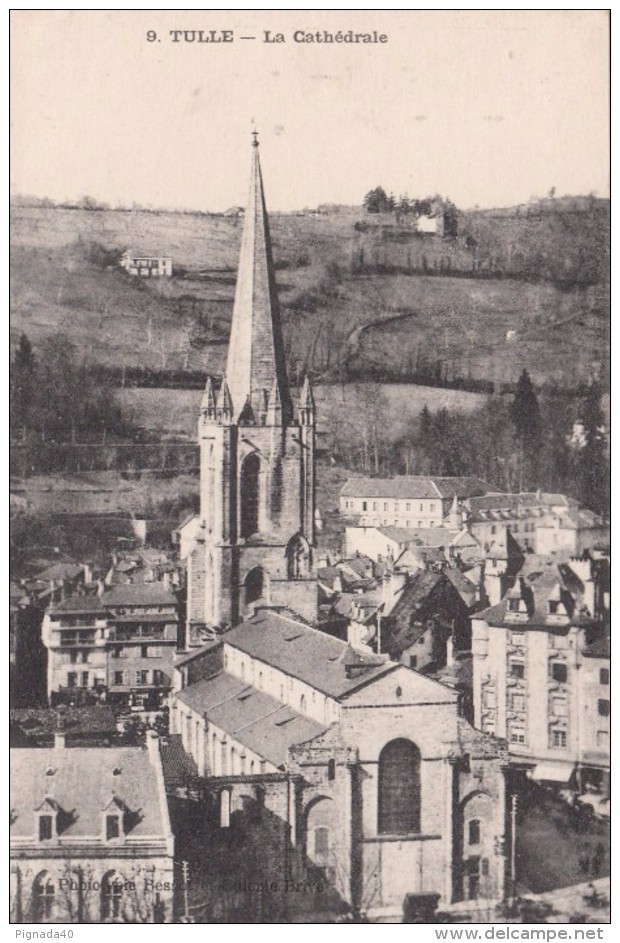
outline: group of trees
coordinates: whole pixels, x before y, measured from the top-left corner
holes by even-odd
[[[64,334],[52,335],[42,343],[36,355],[27,336],[22,334],[15,351],[10,373],[10,429],[12,442],[28,444],[37,441],[52,443],[74,443],[78,441],[105,442],[109,435],[124,436],[128,431],[122,418],[113,387],[100,375],[96,377],[88,364],[78,358],[75,346]]]
[[[335,425],[332,435],[334,459],[352,469],[377,474],[430,474],[444,476],[477,475],[499,490],[511,492],[540,489],[568,494],[597,513],[608,514],[610,494],[609,458],[600,387],[594,384],[583,397],[544,396],[539,399],[525,370],[512,396],[495,396],[472,412],[450,411],[444,408],[432,412],[424,406],[418,419],[395,442],[390,436],[389,403],[379,384],[359,384],[358,408],[349,410],[347,424]]]
[[[407,195],[401,195],[398,199],[392,194],[387,194],[383,187],[377,186],[366,194],[363,201],[363,205],[367,212],[372,214],[385,213],[394,213],[398,216],[411,215],[418,217],[424,215],[429,215],[440,210],[444,217],[444,235],[456,235],[458,211],[455,205],[449,200],[437,195],[420,199],[411,198]]]

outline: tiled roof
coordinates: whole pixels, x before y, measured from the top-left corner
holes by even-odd
[[[164,778],[167,789],[173,789],[178,786],[186,785],[189,780],[197,777],[198,771],[195,761],[183,748],[181,735],[173,734],[161,741],[161,755]]]
[[[175,656],[174,663],[174,667],[179,667],[188,663],[201,656],[206,652],[221,645],[221,639],[218,638],[213,640],[198,648],[192,649],[185,653],[180,653]]]
[[[466,577],[457,567],[446,567],[443,572],[450,581],[468,607],[475,603],[477,592],[476,587],[473,582]]]
[[[373,562],[370,557],[361,554],[352,558],[348,558],[342,561],[347,567],[351,569],[359,576],[364,578],[369,570],[372,575],[373,569]]]
[[[340,495],[346,497],[373,497],[390,499],[409,498],[415,499],[440,498],[440,493],[430,478],[409,476],[401,476],[393,478],[353,478],[348,480],[341,490]]]
[[[103,595],[102,600],[105,606],[110,607],[128,605],[146,605],[177,606],[177,598],[159,583],[146,583],[144,584],[131,584],[115,586]]]
[[[388,663],[381,664],[354,678],[348,678],[340,659],[347,647],[346,643],[315,629],[293,620],[284,618],[274,611],[266,609],[259,610],[253,618],[228,632],[224,637],[225,642],[242,651],[305,682],[326,694],[335,698],[344,697],[360,685],[393,669],[396,665]]]
[[[449,546],[456,532],[441,527],[429,528],[409,528],[385,525],[376,528],[378,532],[399,544],[400,546],[441,547]]]
[[[474,728],[465,718],[460,717],[457,719],[458,727],[458,737],[459,743],[464,752],[470,754],[472,758],[483,757],[503,756],[506,752],[506,741],[489,734],[485,733]]]
[[[298,713],[269,695],[224,672],[220,672],[212,678],[200,681],[183,689],[178,693],[177,698],[198,713],[205,714],[212,723],[277,767],[283,765],[287,759],[289,747],[314,739],[325,731],[326,727]]]
[[[590,625],[593,621],[585,605],[582,582],[568,565],[554,563],[543,557],[532,555],[532,559],[526,558],[525,564],[512,587],[499,603],[475,615],[475,619],[483,619],[489,624],[511,627],[517,632],[520,628],[537,627],[555,629],[573,625]],[[522,620],[506,618],[508,598],[523,598],[527,611],[527,618]],[[558,598],[564,605],[568,614],[568,621],[560,621],[549,613],[548,600]]]
[[[482,495],[468,497],[467,504],[473,514],[477,515],[483,512],[499,511],[504,510],[510,512],[512,516],[516,514],[548,509],[559,506],[569,508],[576,507],[578,503],[564,495],[544,492],[503,493],[493,492]]]
[[[94,595],[90,596],[75,595],[64,600],[55,605],[52,610],[53,613],[98,613],[105,614],[105,610],[100,597]]]
[[[53,564],[42,571],[36,574],[36,578],[42,580],[70,580],[84,574],[84,569],[82,565],[59,562]]]
[[[92,735],[113,735],[117,732],[115,713],[110,707],[101,705],[74,707],[64,706],[60,709],[40,708],[10,709],[10,725],[19,729],[30,738],[37,739],[48,736],[52,737],[61,724],[67,738]]]
[[[108,747],[68,748],[63,749],[29,748],[11,750],[10,805],[14,819],[10,829],[10,838],[36,838],[36,810],[50,795],[65,813],[62,834],[64,840],[89,837],[95,842],[102,833],[102,812],[114,795],[134,817],[126,816],[126,828],[130,838],[152,837],[164,840],[169,832],[167,817],[160,802],[157,776],[146,749],[131,747],[116,748]]]
[[[479,479],[472,477],[457,478],[420,476],[399,476],[392,478],[350,478],[339,492],[344,497],[373,497],[391,499],[427,499],[438,498],[449,499],[456,495],[463,498],[486,493],[489,486]]]

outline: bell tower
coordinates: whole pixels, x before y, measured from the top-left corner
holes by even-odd
[[[208,628],[225,629],[241,621],[258,604],[287,607],[312,622],[317,616],[317,585],[313,567],[315,491],[315,406],[309,379],[305,381],[298,403],[294,407],[288,383],[268,220],[261,172],[257,134],[253,132],[250,186],[242,238],[226,371],[217,394],[211,377],[207,379],[199,416],[200,474],[199,528],[195,545],[188,561],[188,644],[201,644]]]

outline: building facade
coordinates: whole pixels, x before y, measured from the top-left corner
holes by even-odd
[[[341,516],[353,523],[368,526],[388,526],[417,529],[441,527],[455,499],[463,500],[472,496],[485,494],[490,487],[477,478],[439,478],[424,476],[397,476],[393,478],[350,478],[340,492],[339,508]]]
[[[475,725],[484,731],[506,739],[511,755],[530,767],[535,780],[574,784],[580,790],[590,784],[607,792],[609,788],[609,650],[603,610],[591,562],[579,560],[560,565],[538,559],[533,560],[498,604],[472,617],[473,685]]]
[[[12,923],[165,923],[173,921],[173,866],[174,840],[170,827],[157,736],[147,738],[147,748],[66,748],[63,734],[57,734],[55,748],[11,749],[10,848],[10,919]]]
[[[99,596],[74,596],[49,609],[43,619],[42,638],[48,654],[47,691],[51,701],[72,703],[99,700],[137,708],[156,709],[162,705],[172,686],[172,667],[177,648],[178,624],[178,603],[176,597],[159,583],[118,585]]]
[[[509,838],[506,820],[508,769],[501,742],[474,730],[458,713],[458,695],[448,687],[377,655],[362,655],[344,642],[266,608],[223,636],[217,646],[206,649],[207,676],[174,692],[170,729],[179,735],[220,808],[215,830],[227,829],[260,794],[259,824],[275,818],[281,827],[261,879],[302,883],[318,873],[331,892],[322,897],[385,918],[401,916],[405,894],[437,893],[444,904],[465,898],[501,898],[504,891]],[[203,655],[197,650],[192,661],[199,663]],[[243,827],[252,834],[251,820]]]
[[[136,275],[140,277],[172,277],[172,258],[168,257],[159,257],[137,256],[127,253],[122,258],[120,264],[129,274]]]

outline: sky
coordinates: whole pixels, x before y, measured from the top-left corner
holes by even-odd
[[[107,203],[220,211],[246,201],[252,123],[260,132],[261,158],[270,210],[286,211],[328,203],[360,204],[365,193],[375,186],[419,198],[439,192],[463,208],[513,205],[548,193],[609,195],[608,21],[606,11],[42,11],[14,11],[11,20],[11,86],[12,192],[62,200],[89,196]],[[294,43],[293,34],[317,32],[376,31],[389,37],[386,43],[358,44]],[[233,43],[172,43],[170,30],[233,30]],[[285,35],[284,43],[263,43],[264,30]],[[149,29],[158,34],[154,43],[146,40]]]

